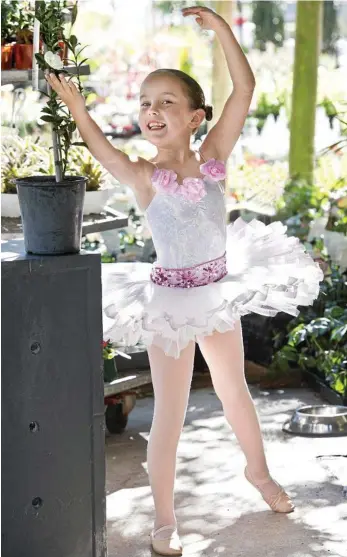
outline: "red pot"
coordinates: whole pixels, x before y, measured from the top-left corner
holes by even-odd
[[[26,45],[28,44],[21,44],[15,43],[14,48],[15,68],[19,70],[27,70],[32,69],[33,61],[33,44]],[[42,41],[40,41],[40,53],[42,50],[43,45]]]
[[[32,44],[28,45],[24,44],[20,44],[16,43],[14,51],[15,57],[15,68],[19,70],[27,70],[32,68],[33,46]]]
[[[12,69],[13,65],[13,51],[14,43],[9,43],[11,44],[6,44],[1,46],[1,69],[3,70],[7,70]]]

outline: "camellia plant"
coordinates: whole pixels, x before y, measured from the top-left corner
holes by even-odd
[[[43,71],[57,74],[62,73],[72,78],[72,74],[77,81],[78,90],[83,95],[83,88],[80,80],[79,69],[86,62],[88,58],[81,59],[81,53],[86,47],[81,47],[76,36],[72,35],[67,39],[64,34],[64,23],[66,15],[71,11],[66,7],[66,1],[57,0],[49,2],[41,1],[35,2],[35,17],[40,23],[40,34],[45,46],[45,54],[37,53],[35,55],[39,68]],[[63,181],[68,164],[69,151],[72,145],[86,146],[85,142],[73,142],[73,135],[76,130],[76,125],[72,118],[71,113],[57,95],[57,93],[48,86],[48,100],[46,105],[43,109],[41,119],[52,124],[53,136],[53,143],[56,178],[57,182]],[[63,45],[66,45],[71,53],[71,57],[67,59],[69,69],[65,69],[61,54]],[[72,26],[77,18],[77,3],[72,8]]]
[[[29,175],[15,180],[22,219],[25,249],[27,253],[42,255],[60,255],[74,253],[79,253],[81,245],[83,210],[87,178],[83,176],[67,175],[70,149],[72,145],[86,146],[85,142],[73,141],[76,125],[70,112],[52,89],[47,85],[47,102],[42,111],[42,120],[51,124],[54,161],[54,175]],[[53,0],[49,2],[38,0],[35,3],[35,15],[33,40],[37,69],[47,73],[63,74],[69,79],[75,76],[79,93],[84,94],[80,79],[80,69],[87,59],[80,60],[83,49],[73,33],[67,38],[64,31],[64,26],[71,14],[72,27],[77,17],[77,2],[68,6],[68,0]],[[39,46],[42,41],[43,52],[39,51]],[[71,52],[71,56],[65,53],[66,48]]]

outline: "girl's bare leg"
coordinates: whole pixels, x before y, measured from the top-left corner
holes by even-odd
[[[154,500],[156,516],[154,530],[166,525],[176,525],[174,506],[174,486],[176,471],[176,456],[178,443],[184,422],[189,395],[192,376],[195,348],[195,343],[191,342],[182,352],[179,359],[175,359],[166,355],[161,349],[153,345],[148,348],[154,393],[154,415],[148,443],[147,459],[149,478]]]

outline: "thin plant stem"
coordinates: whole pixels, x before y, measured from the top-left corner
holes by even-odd
[[[57,133],[53,128],[53,123],[52,125],[52,137],[53,151],[55,171],[55,176],[57,184],[58,183],[63,181],[62,157],[60,141],[59,137]],[[49,84],[47,82],[47,89],[49,96],[52,90]]]

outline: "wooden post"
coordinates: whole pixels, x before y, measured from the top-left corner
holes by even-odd
[[[295,53],[290,131],[290,146],[289,169],[291,177],[300,177],[309,181],[313,180],[315,123],[317,91],[317,74],[321,40],[322,9],[323,5],[321,0],[297,1],[296,34]]]

